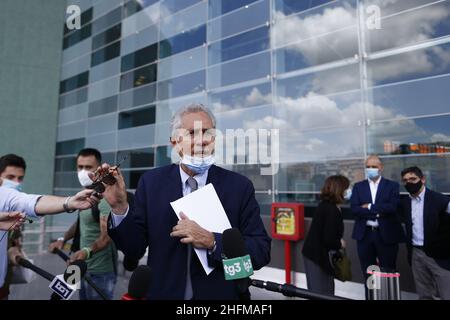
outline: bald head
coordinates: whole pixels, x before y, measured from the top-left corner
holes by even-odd
[[[366,163],[366,175],[367,175],[369,179],[376,180],[380,177],[384,168],[383,164],[379,156],[375,155],[371,155],[367,158]]]

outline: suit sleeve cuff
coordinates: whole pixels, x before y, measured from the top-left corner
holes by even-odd
[[[215,250],[208,250],[207,258],[208,260],[208,264],[212,267],[216,267],[220,265],[222,261],[222,234],[220,233],[214,233],[215,242],[216,242],[215,246]]]
[[[116,214],[111,210],[111,228],[115,228],[119,226],[121,222],[125,219],[128,214],[129,210],[129,206],[128,206],[126,211],[124,214],[120,215]]]

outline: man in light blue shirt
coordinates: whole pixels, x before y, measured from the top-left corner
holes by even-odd
[[[100,200],[93,195],[94,190],[83,190],[73,196],[66,197],[62,197],[46,195],[38,195],[26,194],[13,189],[2,186],[4,180],[0,179],[0,212],[20,212],[31,218],[37,218],[42,215],[55,214],[65,212],[73,212],[76,210],[84,210],[90,208]],[[7,248],[8,239],[7,235],[7,231],[0,231],[0,289],[4,283],[8,265]]]

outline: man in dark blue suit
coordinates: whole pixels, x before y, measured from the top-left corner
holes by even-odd
[[[270,249],[271,241],[266,232],[260,216],[260,209],[255,197],[254,188],[250,180],[238,174],[213,165],[215,119],[208,109],[201,105],[190,105],[178,111],[173,117],[171,143],[181,158],[180,164],[173,164],[148,171],[140,179],[135,195],[135,208],[129,208],[126,201],[125,185],[119,170],[112,171],[117,180],[116,184],[107,187],[104,196],[111,206],[112,210],[110,221],[109,234],[116,244],[128,257],[141,258],[148,247],[148,257],[147,264],[151,267],[153,275],[148,295],[149,299],[236,299],[240,296],[233,281],[225,281],[222,263],[222,235],[203,229],[194,221],[188,219],[184,214],[180,221],[171,207],[170,203],[212,182],[232,227],[238,228],[244,237],[246,248],[251,257],[254,269],[258,269],[266,265],[270,260]],[[195,253],[193,247],[207,251],[208,264],[215,269],[207,276]],[[99,174],[112,169],[106,164],[99,170]]]
[[[420,299],[431,299],[440,298],[446,300],[450,300],[450,198],[425,187],[426,179],[419,167],[411,167],[402,171],[402,180],[405,185],[405,189],[409,192],[410,196],[402,199],[400,208],[405,221],[407,238],[408,260],[411,264],[417,292]]]
[[[404,241],[404,232],[400,222],[397,210],[399,201],[399,184],[382,177],[383,165],[379,156],[372,155],[367,158],[366,163],[366,175],[368,179],[355,184],[352,192],[351,203],[351,208],[356,218],[352,235],[353,239],[357,240],[357,249],[363,274],[367,279],[367,269],[369,266],[378,265],[382,271],[393,272],[396,268],[396,262],[398,250],[398,244]]]

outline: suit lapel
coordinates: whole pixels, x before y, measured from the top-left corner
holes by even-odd
[[[172,201],[176,200],[182,197],[183,195],[181,180],[181,178],[179,170],[180,170],[179,165],[175,164],[173,164],[170,173],[170,179],[168,180],[169,188],[169,193],[167,193],[171,195]]]
[[[214,166],[211,166],[208,172],[208,176],[207,179],[206,184],[212,183],[217,193],[219,193],[218,188],[221,182],[221,180],[219,176],[219,169],[217,166],[213,165]]]
[[[363,194],[365,194],[368,198],[369,200],[370,198],[370,203],[372,203],[371,192],[369,182],[367,178],[362,185],[363,187]]]
[[[430,206],[432,203],[431,195],[430,190],[426,189],[425,194],[423,208],[423,216],[424,236],[424,240],[426,241],[425,239],[429,238],[428,235],[432,232],[431,228],[434,224],[434,222],[436,218],[434,215],[434,210],[430,210]]]

